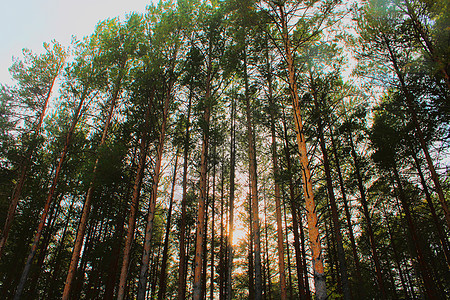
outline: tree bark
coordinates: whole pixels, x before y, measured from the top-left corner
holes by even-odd
[[[283,5],[279,5],[279,13],[281,20],[282,32],[282,36],[284,44],[285,57],[287,65],[289,87],[293,103],[294,119],[300,158],[300,162],[302,167],[302,177],[305,202],[305,207],[307,212],[307,216],[309,236],[312,254],[315,288],[316,296],[318,300],[323,300],[327,298],[327,293],[324,270],[322,259],[322,248],[320,242],[317,213],[315,204],[307,151],[299,102],[299,98],[297,84],[295,77],[295,67],[288,33],[286,16]]]

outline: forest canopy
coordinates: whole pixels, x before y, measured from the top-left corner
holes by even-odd
[[[9,67],[13,85],[0,85],[0,299],[179,299],[447,299],[450,292],[449,126],[450,122],[450,2],[421,0],[308,1],[274,0],[162,0],[157,4],[149,4],[144,12],[100,21],[92,34],[65,46],[55,41],[45,42],[42,55],[27,49]]]

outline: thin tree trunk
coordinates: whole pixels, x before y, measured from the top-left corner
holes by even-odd
[[[356,272],[356,282],[358,282],[362,279],[361,275],[361,271],[356,245],[353,229],[350,211],[348,204],[345,187],[343,179],[341,170],[339,157],[333,136],[331,133],[332,148],[335,160],[336,165],[342,198],[343,203],[346,216],[346,222],[350,240],[352,249],[352,252],[355,264]]]
[[[343,298],[348,300],[352,298],[348,279],[347,264],[343,247],[341,230],[340,226],[338,209],[334,192],[330,166],[323,130],[322,118],[319,115],[318,122],[318,132],[319,144],[321,149],[326,182],[327,186],[328,196],[331,208],[331,214],[333,225],[333,229],[337,250],[337,256],[339,264],[340,277],[342,282]],[[316,89],[311,72],[310,74],[311,85],[314,102],[317,110],[320,108]]]
[[[304,236],[303,223],[300,211],[299,214],[299,218],[298,216],[299,221],[300,239],[301,243],[301,247],[303,262],[303,274],[305,282],[306,298],[307,300],[311,299],[311,293],[309,285],[308,269],[307,265],[306,256],[305,237]]]
[[[139,203],[140,192],[146,163],[148,147],[148,133],[150,126],[150,112],[152,107],[154,92],[152,92],[144,118],[145,120],[144,128],[139,147],[139,161],[134,182],[133,189],[132,200],[131,200],[127,232],[124,248],[118,291],[117,300],[123,300],[125,297],[126,282],[127,278],[130,260],[132,241],[133,243],[135,225]]]
[[[424,194],[432,216],[433,221],[435,224],[437,233],[441,243],[448,266],[450,266],[450,254],[448,242],[443,229],[441,225],[431,198],[431,196],[422,171],[419,160],[418,161],[417,155],[413,152],[412,156],[414,160],[417,171],[420,179]]]
[[[281,205],[280,199],[281,199],[280,191],[280,187],[278,181],[279,172],[277,146],[275,132],[275,109],[272,96],[272,87],[271,72],[270,63],[267,61],[268,71],[268,85],[270,113],[270,119],[272,150],[272,160],[275,190],[276,219],[277,226],[278,258],[278,264],[280,280],[280,296],[282,300],[287,299],[286,290],[286,284],[285,265],[284,256],[283,235]],[[268,53],[267,54],[267,60],[268,60]]]
[[[166,285],[167,272],[166,270],[168,257],[169,239],[171,224],[173,202],[175,187],[177,171],[178,161],[178,149],[176,153],[173,175],[171,191],[168,211],[165,234],[164,243],[163,253],[161,265],[161,269],[159,289],[158,298],[160,300],[164,299],[166,291],[167,286]]]
[[[309,236],[312,254],[315,288],[316,296],[318,300],[323,300],[327,298],[327,293],[324,270],[322,259],[322,248],[320,242],[317,213],[315,203],[307,153],[306,140],[304,134],[298,94],[297,84],[295,76],[295,69],[293,56],[289,39],[286,16],[283,5],[279,5],[279,10],[280,14],[285,55],[287,66],[290,93],[293,102],[294,118],[301,165],[302,167],[302,177],[305,202],[305,207],[307,212],[307,216]]]
[[[229,202],[229,217],[227,245],[227,259],[225,260],[227,263],[226,291],[226,299],[229,300],[233,299],[232,279],[233,267],[233,256],[234,256],[232,243],[234,230],[234,209],[235,187],[235,168],[236,164],[235,131],[235,100],[231,98],[231,114],[230,145],[230,179]]]
[[[383,39],[389,53],[391,61],[393,65],[396,74],[400,82],[402,90],[406,98],[408,107],[414,127],[415,127],[418,140],[426,159],[429,170],[431,173],[431,177],[435,185],[439,200],[441,203],[447,223],[448,228],[450,228],[450,210],[446,201],[441,184],[430,155],[425,140],[424,135],[420,126],[415,107],[414,99],[412,95],[409,91],[406,85],[403,74],[398,66],[397,59],[390,45],[389,41],[383,32],[382,35]]]
[[[284,196],[284,192],[283,195],[283,201],[282,199],[283,204],[284,222],[285,233],[286,241],[286,246],[287,262],[288,268],[289,288],[289,299],[293,299],[293,291],[292,280],[291,263],[290,254],[289,241],[288,226],[287,219],[286,206]]]
[[[427,299],[438,299],[435,286],[432,280],[427,263],[426,263],[422,248],[418,239],[417,232],[409,206],[409,204],[406,199],[401,181],[395,162],[394,162],[393,166],[393,170],[394,176],[397,182],[397,187],[399,195],[400,200],[404,211],[408,226],[414,245],[415,250],[425,289],[425,292],[427,296]]]
[[[187,183],[188,161],[189,150],[190,136],[190,126],[191,104],[193,95],[192,86],[189,94],[187,120],[184,143],[183,166],[182,198],[181,205],[181,213],[180,220],[181,218],[180,229],[180,256],[178,282],[178,300],[184,300],[186,292],[186,248],[185,243],[186,221],[186,217]]]
[[[250,102],[247,66],[246,46],[244,46],[244,74],[245,96],[246,107],[247,129],[248,140],[249,170],[250,183],[252,192],[251,194],[252,210],[251,214],[252,218],[253,235],[252,236],[254,249],[255,285],[255,300],[262,300],[262,281],[261,258],[260,231],[259,212],[258,195],[256,161],[256,153],[254,141],[254,132]]]
[[[226,269],[225,262],[226,262],[224,252],[226,248],[224,244],[224,205],[224,174],[225,170],[224,165],[224,155],[225,151],[223,151],[222,161],[221,178],[221,185],[220,208],[220,239],[219,262],[219,299],[224,300],[226,295],[225,294],[225,273]]]
[[[267,204],[265,194],[265,188],[263,192],[264,210],[264,218],[265,240],[265,268],[267,271],[267,279],[264,281],[267,282],[268,288],[265,290],[264,297],[265,300],[269,299],[270,300],[273,298],[271,297],[272,289],[271,277],[270,268],[269,248],[268,241],[268,232],[267,217],[268,219],[267,210]]]
[[[194,270],[193,295],[193,300],[200,300],[202,295],[201,286],[202,265],[203,253],[203,247],[202,247],[205,236],[204,235],[205,211],[205,203],[207,195],[207,173],[208,157],[210,116],[211,112],[211,74],[212,70],[211,59],[211,52],[209,55],[207,71],[206,88],[203,119],[204,124],[202,149],[201,153],[200,172],[200,177],[199,188],[200,192],[198,204],[198,217],[196,226],[197,228],[195,249]]]
[[[49,211],[52,200],[57,186],[64,161],[68,152],[75,129],[81,114],[81,110],[83,106],[85,100],[87,96],[87,91],[85,90],[74,113],[73,119],[70,127],[66,136],[66,139],[64,147],[60,155],[57,168],[56,168],[52,183],[41,215],[40,220],[30,251],[15,294],[14,300],[18,300],[21,298],[32,262],[37,249],[38,243],[40,239]]]
[[[216,163],[214,163],[213,168],[213,188],[212,193],[211,214],[211,243],[210,241],[211,252],[210,257],[211,255],[210,276],[210,299],[213,300],[214,298],[214,260],[215,238],[215,232],[214,228],[215,224],[215,194],[216,172]],[[215,158],[216,150],[215,144],[213,149],[214,155]]]
[[[384,220],[385,218],[385,220],[388,233],[390,241],[391,247],[393,251],[395,263],[398,270],[400,279],[402,286],[405,299],[408,299],[408,295],[406,283],[401,267],[399,255],[395,243],[394,245],[394,240],[392,230],[390,224],[389,219],[383,206]]]
[[[160,175],[161,166],[165,142],[166,126],[169,113],[169,105],[172,95],[171,96],[174,79],[170,78],[165,96],[160,134],[155,162],[154,175],[153,173],[152,189],[148,211],[143,250],[139,281],[139,285],[137,299],[140,300],[144,300],[146,292],[148,272],[150,257],[151,243],[153,232],[154,218],[156,210],[156,204]]]
[[[95,183],[98,171],[100,154],[98,150],[97,151],[97,156],[92,173],[92,179],[89,186],[84,204],[75,242],[70,263],[68,272],[62,297],[62,300],[68,300],[73,281],[76,271],[83,243],[86,228],[90,211],[92,198],[95,186]],[[120,90],[121,82],[124,74],[121,70],[115,83],[110,105],[104,127],[100,143],[98,149],[100,149],[105,144],[112,117],[113,113]],[[121,67],[123,69],[125,61]]]
[[[203,266],[202,267],[202,277],[201,282],[202,286],[201,291],[202,291],[201,298],[203,300],[207,299],[206,298],[206,294],[207,290],[206,286],[207,280],[207,263],[208,257],[207,246],[208,226],[208,222],[209,214],[208,216],[209,204],[210,201],[209,196],[210,192],[209,177],[209,171],[207,171],[207,188],[205,206],[205,211],[204,232],[204,238],[202,246],[203,248],[202,252],[203,254],[202,262]]]
[[[255,299],[255,293],[254,272],[254,266],[253,245],[253,229],[252,222],[253,224],[252,215],[252,198],[251,193],[252,195],[251,186],[249,182],[248,206],[249,208],[249,235],[248,258],[248,267],[249,287],[248,285],[249,291],[249,299]]]
[[[378,256],[378,253],[376,249],[376,244],[372,227],[371,219],[367,203],[365,191],[360,170],[360,165],[358,157],[355,149],[351,132],[349,132],[348,137],[351,149],[351,154],[353,158],[354,162],[356,175],[357,179],[358,188],[360,193],[360,199],[361,205],[363,209],[363,213],[367,223],[367,229],[369,236],[370,245],[372,254],[372,258],[374,262],[378,286],[383,298],[385,299],[387,298],[384,281],[382,275],[381,267]]]
[[[26,151],[22,166],[21,167],[19,173],[19,177],[13,191],[10,204],[3,229],[0,233],[0,259],[2,256],[3,252],[9,233],[15,213],[22,191],[26,178],[27,174],[36,145],[36,139],[38,135],[41,128],[51,94],[57,77],[62,67],[64,62],[60,60],[60,65],[59,65],[54,77],[53,77],[41,111],[36,125],[33,130],[33,134],[31,144]]]

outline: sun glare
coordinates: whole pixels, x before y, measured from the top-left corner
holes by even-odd
[[[244,228],[240,227],[234,229],[232,242],[233,246],[236,246],[243,242],[247,237],[247,232]]]

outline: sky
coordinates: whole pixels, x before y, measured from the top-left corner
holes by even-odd
[[[27,48],[36,53],[43,53],[43,43],[55,39],[64,46],[69,46],[72,34],[80,38],[92,34],[96,24],[102,20],[119,16],[122,20],[128,12],[144,12],[146,7],[152,0],[40,0],[0,0],[0,84],[12,84],[8,69],[12,63],[12,57],[21,57],[22,49]]]

